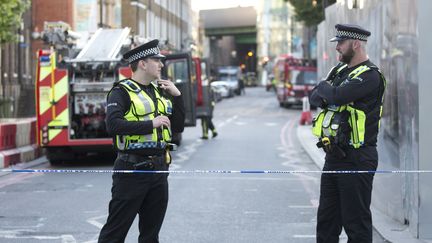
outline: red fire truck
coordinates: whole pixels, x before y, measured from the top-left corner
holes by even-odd
[[[71,43],[61,43],[57,41],[68,41],[66,28],[68,27],[55,22],[46,24],[43,38],[51,47],[38,51],[36,83],[36,101],[38,138],[38,144],[45,149],[47,157],[52,164],[56,164],[66,161],[72,161],[89,153],[113,151],[112,144],[112,139],[108,134],[105,127],[106,103],[106,94],[111,88],[114,81],[130,77],[131,72],[128,66],[120,61],[123,53],[130,49],[130,29],[99,29],[82,49],[70,48]],[[181,91],[184,97],[186,112],[185,126],[195,126],[197,104],[202,103],[204,87],[193,78],[196,71],[201,71],[200,66],[196,68],[189,53],[167,55],[163,75],[171,79]],[[173,142],[180,144],[182,134],[173,134]]]
[[[296,58],[288,54],[284,54],[276,58],[273,73],[277,82],[276,89],[277,98],[280,106],[283,107],[289,107],[293,105],[301,105],[303,97],[308,95],[308,93],[317,83],[317,72],[316,61],[304,59]]]

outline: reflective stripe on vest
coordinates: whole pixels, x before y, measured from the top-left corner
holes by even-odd
[[[157,104],[155,108],[155,103],[151,97],[144,91],[132,80],[125,80],[118,83],[128,92],[131,102],[129,110],[125,113],[124,118],[129,121],[146,121],[154,119],[156,115],[160,114],[168,116],[172,114],[172,105],[171,101],[166,99],[159,94],[155,85],[151,84],[153,86]],[[116,147],[120,150],[129,150],[147,148],[164,148],[167,142],[171,141],[171,132],[169,127],[163,127],[161,137],[158,136],[158,129],[160,132],[160,129],[154,128],[152,134],[138,135],[116,135]]]
[[[338,67],[337,73],[339,73],[349,65],[347,64],[342,65],[339,69]]]

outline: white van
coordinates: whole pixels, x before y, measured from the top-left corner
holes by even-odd
[[[226,82],[227,85],[235,94],[240,95],[239,82],[242,77],[242,73],[240,67],[236,66],[220,66],[218,70],[218,76],[217,81],[221,81]]]

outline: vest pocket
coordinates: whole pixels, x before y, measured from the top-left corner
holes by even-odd
[[[364,112],[360,110],[353,108],[349,108],[350,116],[349,122],[352,129],[351,132],[351,144],[354,148],[358,148],[362,146],[364,143],[365,128],[365,124],[366,116]]]
[[[322,125],[325,113],[325,110],[322,110],[317,116],[313,118],[312,123],[312,131],[313,135],[318,136],[316,137],[321,137],[322,133],[321,134],[322,129]]]

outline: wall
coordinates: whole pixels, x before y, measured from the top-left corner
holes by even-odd
[[[431,161],[432,155],[432,151],[429,146],[431,143],[430,139],[432,136],[430,126],[432,123],[432,113],[431,115],[429,104],[432,104],[430,92],[432,89],[432,83],[430,79],[430,58],[432,55],[432,49],[431,45],[432,41],[432,33],[430,29],[431,18],[430,11],[432,8],[432,1],[428,0],[418,0],[418,15],[419,22],[418,26],[419,40],[419,68],[419,121],[420,121],[419,128],[421,132],[419,135],[419,169],[424,170],[432,170],[432,165]],[[432,239],[432,206],[432,194],[431,192],[432,178],[430,174],[420,174],[419,179],[419,192],[420,196],[419,205],[419,234],[420,238]]]

